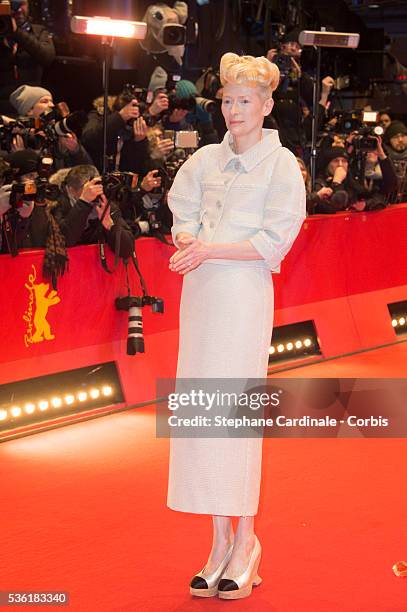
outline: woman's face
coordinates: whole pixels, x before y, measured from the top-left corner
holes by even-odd
[[[271,98],[265,99],[261,91],[257,86],[253,87],[235,84],[226,84],[223,89],[222,104],[222,112],[225,119],[226,125],[232,135],[238,137],[245,136],[256,130],[261,129],[263,123],[264,117],[270,113],[273,107],[274,102]]]

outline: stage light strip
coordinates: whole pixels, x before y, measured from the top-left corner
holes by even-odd
[[[394,317],[392,320],[392,327],[395,328],[405,327],[407,322],[407,315],[403,315],[405,316]]]
[[[54,395],[48,399],[43,398],[37,402],[26,402],[22,407],[18,405],[14,405],[8,409],[0,408],[0,422],[6,422],[9,418],[16,419],[25,415],[29,415],[41,412],[43,413],[50,408],[58,409],[64,406],[70,406],[74,407],[88,401],[90,402],[104,397],[108,398],[113,395],[114,388],[110,385],[104,385],[100,388],[94,387],[87,392],[83,390],[79,391],[75,394],[69,393],[58,395]]]
[[[281,354],[285,352],[289,352],[294,350],[294,348],[298,350],[303,349],[307,349],[313,345],[313,342],[311,338],[301,339],[293,340],[285,344],[283,343],[279,343],[275,345],[271,345],[269,349],[269,354],[272,355],[277,354],[275,353]]]

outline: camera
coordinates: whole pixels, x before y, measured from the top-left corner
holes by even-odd
[[[293,65],[292,66],[291,56],[283,53],[279,53],[273,58],[273,62],[277,65],[280,71],[280,77],[284,78],[290,76]]]
[[[67,136],[69,133],[80,137],[82,129],[87,121],[87,117],[85,111],[75,111],[70,113],[66,103],[59,103],[56,107],[46,114],[42,114],[40,117],[41,124],[39,129],[44,132],[47,140],[54,143],[59,137]]]
[[[200,108],[209,113],[213,113],[216,112],[217,106],[216,102],[213,100],[198,96],[195,98],[196,106],[197,104]]]
[[[41,147],[43,142],[43,137],[35,131],[39,129],[40,121],[31,117],[22,117],[15,120],[11,120],[6,123],[0,115],[0,148],[9,152],[10,152],[13,142],[14,137],[18,135],[23,139],[24,147],[36,149]]]
[[[344,134],[350,134],[351,132],[359,130],[363,126],[359,112],[351,111],[348,112],[344,111],[335,111],[333,116],[337,118],[337,122],[333,129],[336,132]]]

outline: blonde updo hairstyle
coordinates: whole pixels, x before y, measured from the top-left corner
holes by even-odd
[[[228,52],[222,56],[220,64],[220,79],[223,87],[227,84],[235,84],[253,87],[259,87],[261,95],[265,98],[270,98],[274,90],[278,87],[280,76],[280,72],[276,64],[269,61],[266,57],[240,56],[234,53]]]

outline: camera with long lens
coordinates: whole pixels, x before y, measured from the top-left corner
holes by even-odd
[[[203,110],[209,113],[215,113],[217,108],[217,103],[213,100],[199,96],[196,96],[195,99],[196,105],[200,107]]]
[[[40,130],[45,135],[45,139],[54,144],[60,136],[75,135],[80,138],[83,127],[87,121],[87,117],[85,111],[75,111],[70,113],[66,103],[60,103],[49,112],[40,116],[41,123]]]

